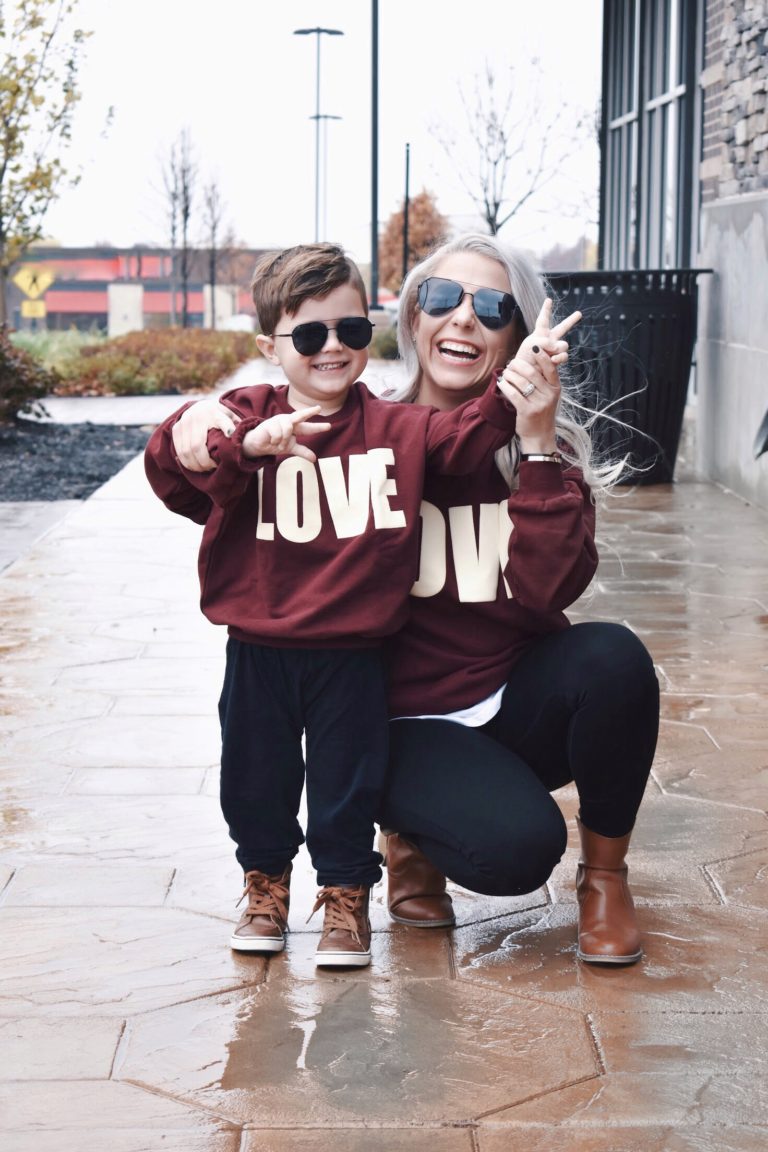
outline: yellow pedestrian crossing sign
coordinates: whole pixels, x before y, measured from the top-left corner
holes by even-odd
[[[23,266],[13,277],[13,281],[29,299],[34,300],[43,295],[54,281],[56,275],[49,269],[39,265],[29,264]]]
[[[21,301],[21,316],[25,319],[45,319],[47,312],[46,305],[43,300],[36,300],[26,299]]]

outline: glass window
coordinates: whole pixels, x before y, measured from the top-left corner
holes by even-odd
[[[694,174],[693,139],[693,101],[697,98],[695,36],[702,0],[605,0],[603,110],[604,187],[601,191],[601,247],[603,266],[611,268],[644,266],[649,268],[684,266],[690,262],[690,229]]]

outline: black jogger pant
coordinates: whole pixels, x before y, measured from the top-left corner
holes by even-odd
[[[293,858],[304,839],[298,816],[305,775],[302,734],[306,736],[307,844],[321,886],[374,884],[381,878],[381,856],[373,850],[374,821],[380,806],[387,761],[388,732],[384,677],[380,652],[375,649],[311,649],[275,648],[228,639],[225,679],[219,706],[222,733],[221,806],[243,870],[279,874]]]
[[[496,895],[523,894],[544,884],[565,850],[566,823],[550,792],[572,781],[577,785],[582,823],[597,834],[619,837],[632,830],[650,771],[658,733],[659,689],[650,655],[634,633],[621,625],[584,622],[538,640],[512,669],[499,713],[481,729],[442,720],[397,719],[390,724],[390,764],[379,822],[411,839],[449,878],[469,890]]]

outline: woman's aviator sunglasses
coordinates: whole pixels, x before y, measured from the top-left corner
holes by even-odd
[[[480,323],[489,330],[499,330],[508,325],[519,310],[514,297],[508,293],[489,288],[479,287],[473,292],[467,292],[461,284],[453,280],[437,277],[430,277],[420,284],[418,290],[418,304],[422,311],[432,317],[439,317],[448,314],[460,305],[465,295],[471,296],[473,310]]]
[[[366,317],[347,317],[337,321],[335,325],[328,325],[319,321],[310,322],[297,325],[290,333],[274,333],[275,337],[290,337],[297,352],[304,356],[311,356],[321,351],[327,340],[330,331],[335,331],[340,342],[347,347],[354,350],[362,350],[370,344],[374,326]]]

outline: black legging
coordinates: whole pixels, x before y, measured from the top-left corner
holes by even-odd
[[[410,838],[450,879],[469,890],[494,895],[526,894],[545,883],[565,850],[566,823],[550,792],[574,780],[578,790],[581,818],[586,828],[605,836],[620,837],[632,830],[650,771],[658,733],[659,690],[650,654],[630,629],[611,623],[582,623],[537,641],[512,670],[498,715],[480,729],[442,720],[401,719],[391,722],[391,759],[380,824]]]

